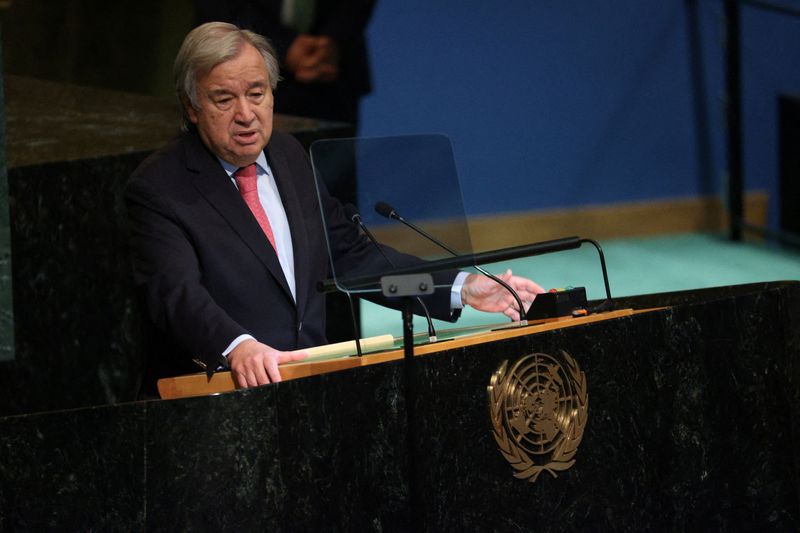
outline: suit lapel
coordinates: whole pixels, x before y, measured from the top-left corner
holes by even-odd
[[[234,231],[246,244],[283,288],[287,296],[291,299],[291,292],[286,281],[275,251],[225,171],[213,155],[205,149],[196,133],[192,132],[187,135],[186,154],[187,167],[193,184],[209,203],[229,224]]]
[[[266,154],[278,188],[291,231],[295,271],[296,302],[298,311],[298,319],[302,321],[310,283],[310,272],[309,268],[310,254],[307,229],[295,182],[292,177],[285,155],[281,151],[270,149],[272,145],[268,144]]]

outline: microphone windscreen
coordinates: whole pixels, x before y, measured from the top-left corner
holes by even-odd
[[[396,214],[394,209],[387,203],[382,201],[378,201],[374,207],[376,212],[380,215],[387,218],[392,218]]]
[[[355,223],[360,219],[360,215],[356,207],[352,204],[348,203],[343,206],[347,219]]]

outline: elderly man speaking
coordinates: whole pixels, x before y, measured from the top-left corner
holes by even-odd
[[[304,354],[295,350],[325,343],[324,296],[313,290],[316,282],[329,277],[330,264],[320,209],[324,210],[336,271],[355,275],[366,266],[383,264],[383,257],[346,218],[338,201],[325,195],[319,201],[308,156],[293,137],[273,131],[273,90],[278,82],[278,62],[266,38],[228,23],[211,22],[198,27],[188,34],[175,60],[176,89],[184,114],[184,134],[145,160],[133,174],[126,191],[135,281],[156,337],[147,366],[144,387],[152,387],[157,378],[196,371],[195,361],[211,369],[229,367],[238,386],[245,387],[280,381],[279,364],[304,358]],[[425,300],[433,316],[455,321],[463,304],[488,312],[504,312],[513,319],[520,315],[509,292],[484,276],[452,272],[436,279],[454,288],[438,291]],[[502,276],[528,303],[542,290],[535,282],[507,273]],[[419,260],[390,250],[399,265]]]

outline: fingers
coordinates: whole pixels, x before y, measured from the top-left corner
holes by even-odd
[[[232,371],[237,387],[242,388],[248,388],[248,381],[252,382],[255,378],[252,372],[245,371],[237,372]],[[248,377],[248,373],[250,374]]]
[[[285,62],[286,68],[295,75],[298,79],[307,77],[312,75],[316,75],[316,70],[320,63],[324,61],[330,54],[320,43],[316,37],[302,35],[297,37],[290,46],[286,53]]]
[[[280,374],[277,368],[276,358],[267,356],[261,357],[257,356],[253,356],[243,363],[235,367],[232,365],[231,369],[238,386],[242,388],[252,387],[280,381],[281,379]]]
[[[333,40],[328,37],[323,36],[299,35],[291,44],[286,54],[285,63],[288,70],[293,73],[296,80],[305,83],[320,81],[333,81],[338,78],[339,70],[338,48]]]
[[[254,340],[247,340],[238,345],[228,356],[228,360],[233,377],[238,387],[244,388],[278,382],[282,380],[278,365],[283,363],[301,360],[308,356],[306,352],[281,352]]]
[[[508,281],[517,292],[524,305],[526,311],[530,308],[537,295],[546,292],[540,285],[529,279],[511,275],[511,271],[509,270],[505,273],[509,275]]]
[[[298,361],[302,360],[308,357],[308,353],[304,351],[295,351],[291,352],[279,352],[278,359],[278,364],[281,364]]]
[[[264,367],[261,365],[254,365],[252,372],[254,377],[254,381],[249,381],[250,385],[248,386],[255,386],[271,382],[270,381]]]
[[[338,68],[334,66],[324,64],[311,68],[301,68],[295,72],[295,80],[302,82],[325,81],[334,81],[338,76]]]
[[[299,70],[295,72],[295,80],[305,83],[309,83],[317,80],[318,76],[318,72],[314,69],[309,68],[305,68]]]
[[[523,308],[521,313],[515,298],[507,291],[503,289],[501,293],[503,310],[503,314],[515,321],[521,320],[522,315],[528,311],[533,303],[537,295],[546,292],[543,288],[533,281],[526,278],[513,275],[512,269],[508,269],[498,277],[502,279],[512,287],[519,297],[522,303]],[[501,290],[499,284],[495,288],[496,292]]]
[[[307,358],[307,352],[276,352],[276,358],[269,358],[266,363],[266,372],[269,377],[269,382],[277,383],[282,381],[282,377],[279,370],[278,365],[290,362],[297,361]]]
[[[530,279],[519,276],[514,276],[511,269],[507,269],[501,276],[502,279],[507,282],[519,292],[526,291],[534,295],[546,292],[542,287],[532,280]]]
[[[265,365],[266,371],[269,377],[269,381],[267,383],[271,382],[276,383],[280,382],[282,379],[280,373],[278,369],[278,363],[276,357],[270,357],[265,360]]]
[[[514,276],[511,281],[513,286],[520,292],[525,292],[535,296],[536,294],[540,294],[546,292],[543,288],[536,283],[531,280]]]
[[[321,81],[334,81],[338,76],[338,67],[334,65],[326,63],[321,63],[317,68],[317,72],[318,76]]]
[[[520,314],[519,313],[516,308],[516,306],[510,306],[502,313],[513,321],[519,321]]]
[[[238,388],[246,388],[271,383],[268,374],[263,366],[255,364],[247,364],[245,365],[237,365],[236,369],[232,366],[231,371]]]
[[[506,301],[508,302],[508,306],[504,314],[516,322],[520,319],[520,311],[517,299],[510,294],[508,294]],[[518,297],[523,306],[523,312],[531,304],[529,303],[532,297],[525,292],[515,288]]]
[[[512,287],[521,300],[523,309],[520,310],[515,298],[506,288],[487,277],[470,274],[465,281],[461,293],[463,303],[481,311],[502,313],[513,320],[517,321],[521,319],[521,315],[527,312],[530,308],[537,295],[546,292],[541,286],[529,279],[513,275],[512,269],[508,269],[497,277]]]

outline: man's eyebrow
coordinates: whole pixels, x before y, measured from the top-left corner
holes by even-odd
[[[213,97],[230,95],[233,93],[232,92],[226,89],[212,89],[208,91],[207,92],[208,95]]]
[[[248,85],[248,89],[259,88],[265,88],[267,85],[266,81],[262,80],[252,82]]]
[[[216,88],[214,89],[208,89],[207,94],[211,97],[227,96],[235,94],[230,89],[222,88]],[[252,82],[248,85],[247,90],[251,90],[256,88],[263,89],[267,87],[267,81],[262,80]]]

